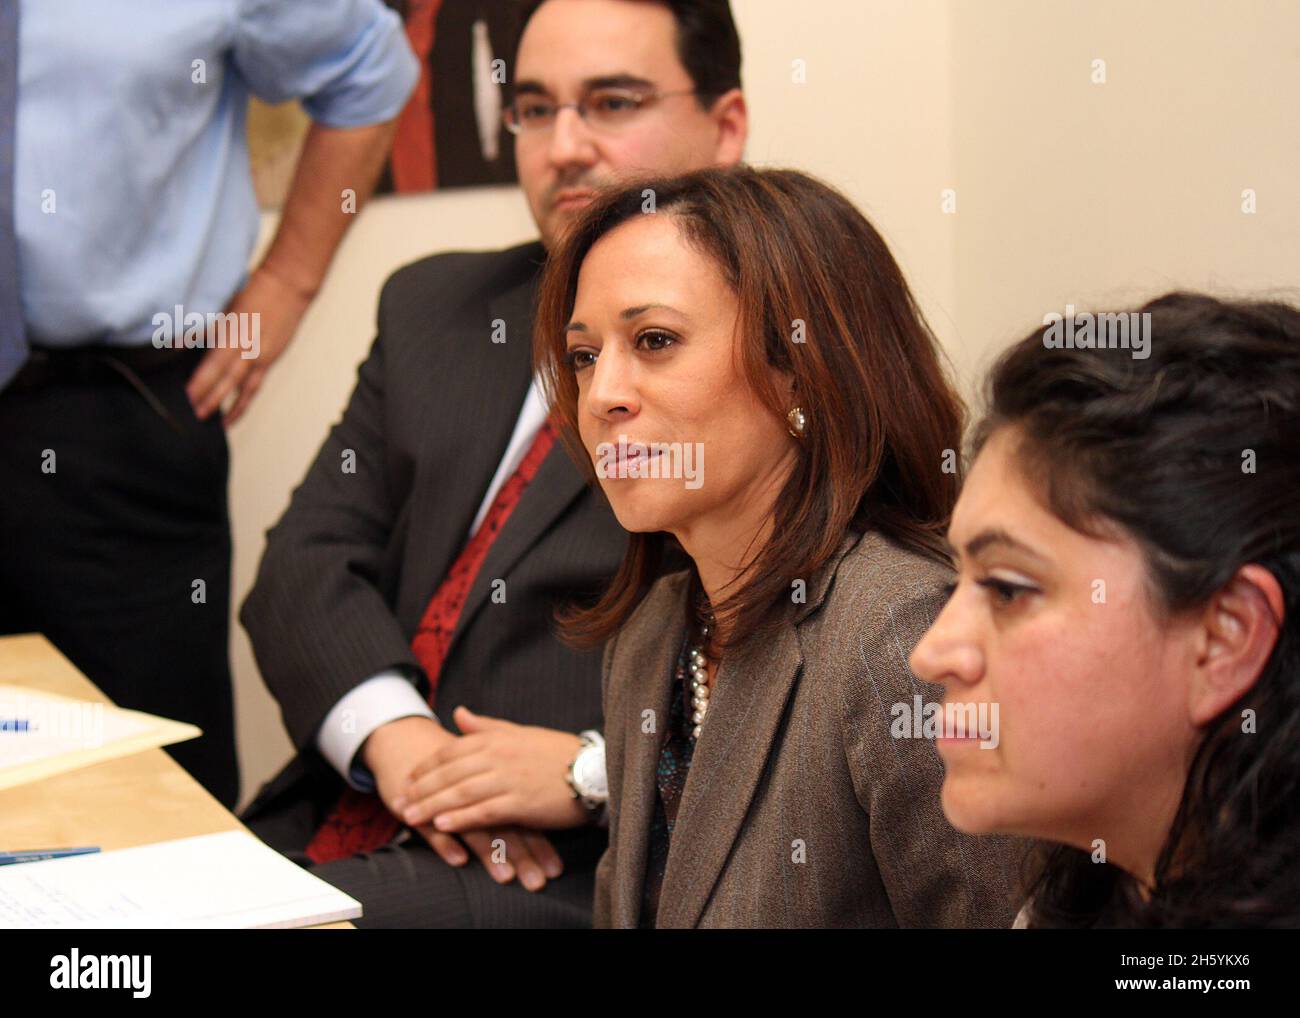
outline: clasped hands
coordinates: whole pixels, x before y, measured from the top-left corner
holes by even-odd
[[[517,877],[526,889],[536,892],[562,873],[562,860],[542,831],[578,827],[588,822],[586,811],[572,794],[564,775],[581,745],[578,735],[474,714],[459,706],[453,716],[462,734],[456,736],[428,717],[406,717],[380,727],[368,737],[362,749],[363,760],[375,777],[378,795],[392,814],[419,833],[448,865],[463,866],[472,852],[494,879],[503,884]]]

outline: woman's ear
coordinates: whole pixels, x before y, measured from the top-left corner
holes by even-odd
[[[1265,666],[1276,644],[1284,616],[1282,591],[1274,575],[1260,565],[1250,564],[1240,568],[1230,581],[1213,596],[1202,617],[1203,644],[1195,664],[1196,672],[1191,689],[1190,717],[1194,724],[1202,725],[1211,721],[1252,688]]]
[[[792,371],[776,368],[778,383],[784,393],[789,406],[794,406],[798,399],[796,376]]]
[[[766,367],[766,382],[771,386],[770,393],[783,403],[782,413],[798,403],[797,380],[794,372],[776,365],[769,362]]]

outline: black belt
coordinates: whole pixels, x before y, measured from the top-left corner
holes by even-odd
[[[106,370],[127,381],[175,431],[182,431],[173,416],[140,378],[174,364],[193,352],[180,346],[158,348],[153,346],[115,347],[102,344],[67,348],[33,346],[22,368],[4,388],[4,393],[28,391],[60,383],[93,381],[103,377]]]

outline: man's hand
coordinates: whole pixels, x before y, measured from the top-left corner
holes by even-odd
[[[541,830],[572,828],[590,822],[586,810],[574,797],[564,777],[582,743],[578,735],[473,714],[466,708],[458,707],[454,716],[464,735],[441,744],[414,768],[399,815],[411,826],[433,822],[437,831],[456,832],[511,823]]]
[[[547,880],[559,877],[563,871],[561,859],[547,838],[539,832],[515,826],[465,831],[458,835],[498,883],[507,884],[517,875],[524,887],[531,891],[538,891],[544,888]],[[433,839],[446,839],[453,844],[457,844],[457,836],[435,831],[431,825],[423,825],[415,829],[433,845]]]
[[[187,393],[198,417],[204,419],[217,410],[231,393],[236,393],[235,401],[224,418],[227,426],[239,419],[260,387],[268,369],[290,343],[312,299],[312,294],[283,281],[263,266],[253,272],[244,288],[236,294],[226,313],[259,315],[258,348],[254,357],[247,357],[238,344],[208,351],[187,384]]]
[[[505,885],[518,876],[522,884],[531,891],[542,890],[547,879],[559,877],[563,870],[561,859],[547,838],[540,833],[513,826],[462,830],[458,836],[436,830],[431,824],[411,825],[449,865],[462,866],[468,862],[467,846],[496,881]],[[377,792],[387,808],[400,819],[402,811],[397,807],[415,764],[427,759],[441,747],[458,741],[435,720],[419,715],[396,720],[380,727],[367,738],[361,750],[363,761],[375,777]]]
[[[403,793],[407,779],[415,765],[455,738],[434,719],[422,716],[409,716],[384,724],[370,734],[361,747],[362,761],[374,776],[379,796],[389,810],[400,818],[400,810],[394,809],[394,803]]]

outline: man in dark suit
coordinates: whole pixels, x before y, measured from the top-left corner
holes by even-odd
[[[443,254],[405,267],[388,280],[380,300],[378,335],[349,403],[269,540],[255,585],[240,615],[299,754],[259,794],[243,817],[256,834],[363,902],[366,926],[584,926],[590,923],[594,868],[606,841],[598,822],[602,772],[599,656],[571,651],[553,635],[554,608],[600,591],[618,566],[626,540],[616,521],[554,438],[530,372],[532,301],[544,255],[598,187],[630,176],[739,162],[747,130],[738,41],[727,0],[532,0],[524,4],[509,123],[521,182],[542,240],[501,252]],[[406,827],[404,811],[434,804],[457,822],[458,836],[442,832],[426,818]],[[406,802],[412,771],[422,774],[419,799]]]

